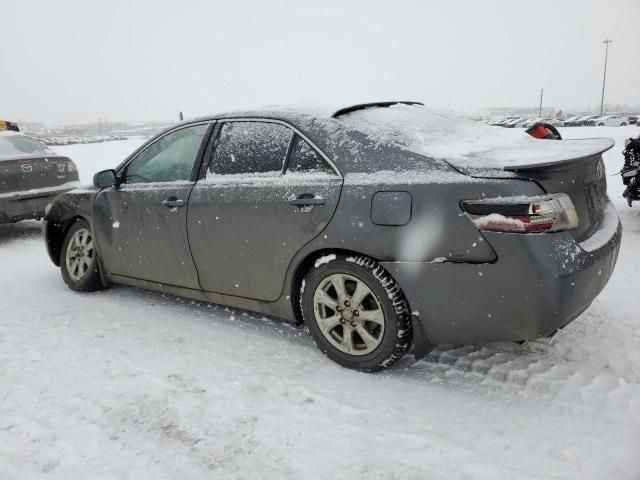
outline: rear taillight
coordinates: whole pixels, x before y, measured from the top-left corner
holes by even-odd
[[[536,196],[503,197],[462,202],[462,207],[479,230],[518,233],[540,233],[574,229],[578,227],[579,220],[574,206],[569,196],[563,193]]]

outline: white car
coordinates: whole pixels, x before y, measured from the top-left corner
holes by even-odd
[[[536,118],[532,118],[523,123],[518,124],[524,128],[528,128],[532,126],[537,123],[548,123],[554,125],[558,122],[556,120],[551,118],[545,117],[540,117]]]
[[[531,126],[539,121],[539,118],[529,118],[525,120],[516,124],[517,126],[527,128]]]
[[[501,125],[504,127],[509,128],[513,128],[516,124],[521,122],[522,120],[523,119],[519,117],[517,118],[508,119],[506,122]]]
[[[577,124],[574,126],[583,126],[594,125],[591,121],[600,116],[596,115],[586,115],[588,116],[583,116],[578,118],[575,122]]]
[[[626,117],[619,115],[614,114],[610,115],[599,117],[593,119],[588,122],[592,125],[601,126],[625,126],[628,124],[628,120]]]

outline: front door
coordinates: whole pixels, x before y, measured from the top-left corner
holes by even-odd
[[[202,290],[255,299],[273,301],[281,295],[287,270],[294,255],[326,227],[337,205],[343,180],[310,144],[284,124],[261,121],[227,121],[218,126],[215,140],[207,153],[208,166],[205,178],[197,183],[192,192],[189,203],[188,231],[192,254],[197,266]]]
[[[186,228],[188,198],[193,188],[202,142],[208,127],[207,123],[180,128],[168,133],[143,149],[118,173],[123,183],[117,188],[107,188],[98,193],[94,202],[94,230],[104,268],[108,273],[188,288],[199,288],[197,272],[190,253]]]

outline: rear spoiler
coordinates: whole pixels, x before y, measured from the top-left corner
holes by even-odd
[[[17,123],[1,120],[0,121],[0,131],[11,131],[20,132],[19,127]]]
[[[615,144],[614,140],[609,138],[594,138],[590,139],[583,139],[563,140],[559,143],[567,147],[565,152],[554,152],[555,157],[550,155],[549,161],[535,162],[523,164],[508,165],[503,167],[504,170],[513,172],[535,170],[546,170],[561,169],[579,164],[611,149]]]

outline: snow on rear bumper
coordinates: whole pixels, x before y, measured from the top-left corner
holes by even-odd
[[[595,235],[601,235],[596,241],[578,243],[566,232],[527,235],[484,232],[485,237],[497,253],[498,258],[495,262],[481,264],[451,263],[382,262],[383,266],[394,276],[404,291],[413,312],[419,317],[431,344],[472,343],[492,341],[518,341],[545,337],[565,326],[582,313],[605,286],[613,271],[619,251],[622,229],[615,208],[608,206],[602,227]],[[583,249],[582,244],[589,247],[590,251]]]

